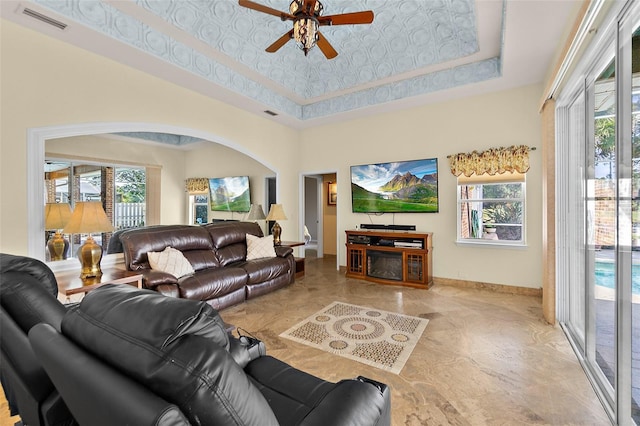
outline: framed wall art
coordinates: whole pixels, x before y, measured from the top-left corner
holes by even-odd
[[[336,205],[337,203],[337,183],[329,182],[328,183],[328,192],[327,199],[328,205]]]

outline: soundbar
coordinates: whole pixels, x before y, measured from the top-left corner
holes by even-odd
[[[361,224],[360,227],[361,229],[382,230],[386,230],[407,231],[416,231],[416,225],[395,225],[373,224]]]

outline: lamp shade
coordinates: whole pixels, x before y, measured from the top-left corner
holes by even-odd
[[[64,228],[63,232],[67,234],[109,232],[114,230],[114,228],[107,217],[105,212],[100,202],[77,202],[71,218]]]
[[[252,204],[245,220],[264,220],[265,218],[265,214],[261,204]]]
[[[284,212],[283,208],[281,204],[272,204],[268,215],[265,220],[272,221],[283,220],[287,220],[287,218]]]
[[[62,229],[66,226],[70,219],[72,215],[70,205],[67,203],[47,203],[45,206],[45,230],[57,230]]]

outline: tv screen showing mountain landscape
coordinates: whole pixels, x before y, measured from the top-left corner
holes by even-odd
[[[383,213],[438,212],[438,185],[437,158],[419,160],[352,166],[351,167],[352,211],[362,213]]]
[[[250,193],[249,180],[248,176],[241,176],[239,177],[209,178],[210,201],[211,211],[248,212],[250,209]]]

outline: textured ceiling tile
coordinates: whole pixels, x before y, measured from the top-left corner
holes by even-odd
[[[159,57],[167,57],[169,49],[170,41],[169,37],[156,31],[152,31],[146,27],[144,37],[144,43],[149,47],[150,51],[155,55]]]
[[[400,99],[406,96],[416,96],[459,85],[458,79],[465,79],[465,84],[500,77],[499,60],[496,58],[483,61],[413,78],[344,96],[304,106],[303,119],[311,119],[348,111],[354,109]]]
[[[265,48],[292,28],[291,22],[241,7],[233,0],[132,0],[142,10],[157,16],[194,41],[179,41],[144,22],[118,9],[118,2],[106,3],[100,0],[33,0],[38,3],[113,38],[164,60],[180,68],[263,104],[267,107],[300,119],[314,118],[381,103],[495,77],[500,71],[499,60],[484,61],[392,83],[387,82],[398,74],[421,70],[429,66],[469,56],[479,51],[474,0],[348,0],[324,0],[324,15],[345,13],[371,9],[376,14],[372,25],[323,26],[320,30],[339,53],[335,59],[328,61],[318,48],[312,49],[306,58],[291,40],[275,54],[265,53]],[[195,41],[202,42],[281,87],[282,91],[274,91],[249,75],[239,74],[201,48]],[[288,10],[289,0],[258,0],[258,2],[278,10]],[[286,93],[308,101],[303,106],[289,98]],[[371,88],[358,91],[363,84]]]

